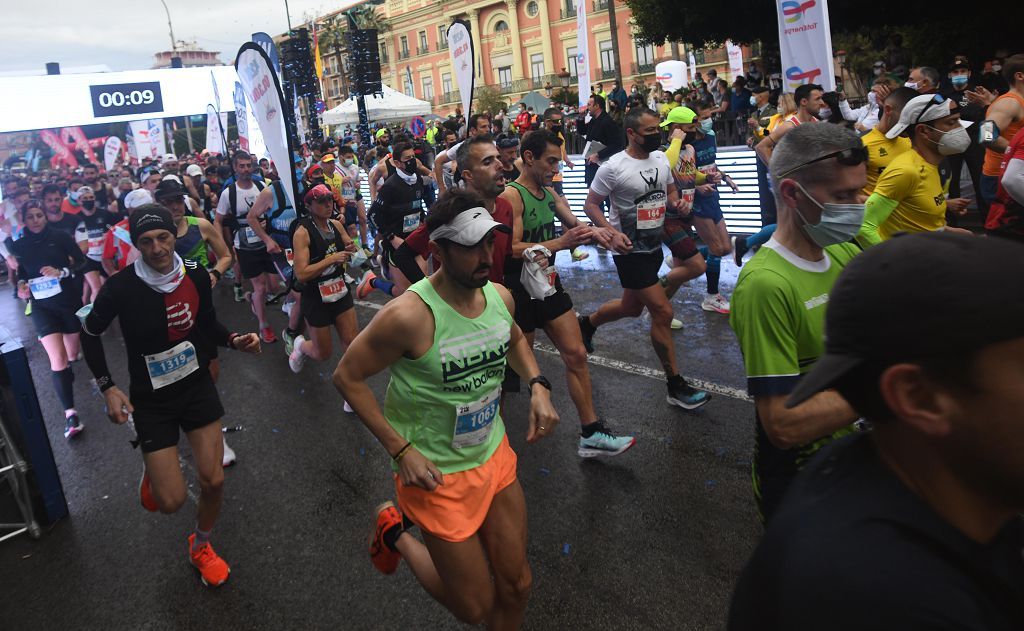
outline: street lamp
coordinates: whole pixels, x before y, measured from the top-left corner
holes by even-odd
[[[176,52],[176,40],[173,33],[173,27],[171,23],[171,19],[168,7],[164,0],[160,0],[164,7],[167,17],[170,35],[172,43],[172,52]]]
[[[560,72],[555,75],[559,78],[559,80],[562,88],[566,90],[569,86],[571,81],[571,74],[563,67]]]

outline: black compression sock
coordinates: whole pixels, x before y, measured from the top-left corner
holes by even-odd
[[[399,537],[404,531],[402,523],[397,523],[383,533],[382,538],[385,545],[391,550],[395,552],[398,552],[396,545]]]
[[[291,336],[293,337],[299,335],[300,331],[289,327],[287,329],[286,327],[286,332]]]
[[[583,438],[587,438],[591,437],[594,433],[603,429],[602,423],[598,420],[581,426],[581,435]]]
[[[69,410],[74,408],[74,399],[73,390],[74,374],[72,368],[69,366],[61,371],[51,371],[51,376],[56,393],[64,409]]]
[[[596,331],[597,327],[593,325],[591,321],[589,316],[581,316],[580,319],[581,327],[585,333],[589,335],[593,335]]]

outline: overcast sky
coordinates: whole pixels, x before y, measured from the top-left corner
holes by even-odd
[[[166,14],[160,0],[99,0],[92,2],[77,0],[52,0],[38,4],[31,0],[0,0],[0,71],[44,69],[46,62],[57,61],[63,66],[82,66],[104,64],[115,70],[149,69],[154,63],[154,53],[171,49]],[[240,44],[249,40],[252,33],[262,31],[274,36],[288,30],[284,0],[165,0],[169,9],[176,40],[195,40],[203,49],[221,51],[221,61],[232,62]],[[356,3],[356,0],[288,0],[293,27],[302,22],[306,15],[319,15]]]

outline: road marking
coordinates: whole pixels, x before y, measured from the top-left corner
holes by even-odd
[[[587,360],[590,364],[656,380],[665,383],[664,371],[598,355],[589,355]],[[752,398],[743,390],[688,376],[683,377],[694,387],[719,395],[744,401],[752,402]],[[544,344],[534,343],[535,350],[552,355],[558,355],[557,348]],[[354,300],[354,304],[378,311],[384,306],[373,302],[362,300]]]

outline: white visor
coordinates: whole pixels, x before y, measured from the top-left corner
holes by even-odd
[[[477,246],[493,229],[508,233],[512,232],[509,227],[499,222],[493,220],[489,211],[482,207],[476,207],[462,212],[450,222],[436,229],[430,233],[430,240],[435,241],[446,239],[467,247]]]

